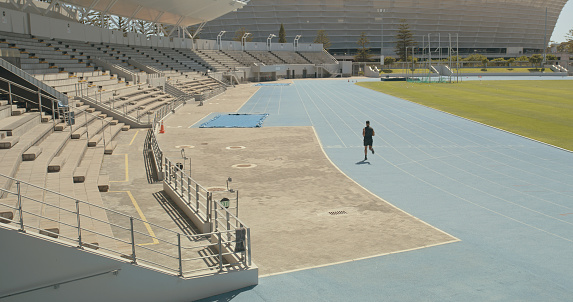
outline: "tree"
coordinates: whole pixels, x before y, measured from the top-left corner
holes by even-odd
[[[573,54],[573,29],[572,29],[565,35],[566,41],[561,43],[557,48],[558,52]]]
[[[235,37],[233,38],[233,42],[234,41],[242,42],[242,38],[244,34],[248,32],[245,27],[242,27],[235,32]],[[251,42],[253,38],[252,39],[252,35],[250,35],[245,38],[246,42]]]
[[[476,62],[481,62],[484,60],[482,59],[487,59],[484,55],[480,54],[472,54],[465,58],[465,61]]]
[[[396,42],[395,51],[398,57],[398,60],[402,61],[406,61],[407,57],[407,48],[415,46],[416,42],[414,40],[413,35],[405,19],[401,19],[398,27],[398,31],[396,35]]]
[[[507,60],[508,66],[508,67],[512,67],[510,66],[517,60],[514,58],[510,58]]]
[[[485,69],[487,69],[487,63],[490,61],[487,59],[488,58],[484,56],[484,59],[483,57],[481,61],[483,65],[484,70]]]
[[[395,58],[389,56],[385,56],[387,57],[384,57],[384,65],[390,65],[394,63],[396,61]]]
[[[568,53],[573,54],[573,39],[572,41],[568,41],[560,43],[557,47],[557,51],[561,53]]]
[[[357,50],[357,54],[354,57],[355,61],[360,62],[364,62],[369,61],[369,60],[371,56],[369,47],[367,47],[370,42],[368,38],[365,33],[366,32],[362,32],[357,43],[359,47]]]
[[[327,50],[331,47],[331,44],[327,34],[326,34],[325,30],[318,30],[317,33],[317,35],[313,43],[322,44],[323,44],[323,48]]]
[[[543,60],[543,59],[542,55],[538,54],[534,54],[529,58],[529,62],[532,63],[537,69],[537,65],[541,63]]]
[[[503,58],[497,58],[490,61],[493,62],[494,62],[494,66],[505,66],[506,64],[506,60]]]
[[[279,31],[279,37],[278,42],[281,43],[285,43],[287,42],[286,37],[286,32],[282,23],[281,24]]]

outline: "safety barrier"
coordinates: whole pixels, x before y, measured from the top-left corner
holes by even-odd
[[[170,274],[186,277],[199,271],[221,271],[229,267],[250,267],[250,231],[234,217],[229,218],[229,223],[236,223],[237,228],[221,228],[212,232],[194,235],[182,234],[153,223],[137,218],[94,204],[0,174],[0,178],[5,178],[15,182],[16,192],[0,189],[8,194],[8,198],[0,199],[0,223],[12,226],[22,232],[34,232],[83,249],[88,249],[96,253],[104,252],[108,255],[114,255],[131,262],[157,269]],[[40,189],[45,200],[58,199],[58,204],[42,201],[21,193]],[[89,214],[103,211],[113,219],[103,219],[101,215],[95,216]],[[47,213],[60,213],[49,217]],[[34,210],[44,207],[44,211]],[[215,206],[222,206],[217,201]],[[150,232],[151,226],[155,232]]]
[[[162,121],[169,112],[165,111],[159,111],[156,115],[151,129],[148,131],[148,143],[152,152],[156,167],[156,171],[163,181],[177,196],[183,203],[183,206],[187,208],[182,210],[187,213],[191,213],[209,228],[211,234],[221,232],[226,236],[226,240],[230,242],[243,242],[232,248],[228,245],[222,245],[218,247],[218,251],[223,251],[222,255],[228,258],[226,262],[235,262],[240,259],[247,266],[251,266],[251,245],[250,230],[238,217],[239,202],[238,201],[238,191],[230,190],[226,189],[225,193],[230,194],[237,194],[217,201],[213,196],[214,192],[211,192],[202,186],[183,171],[182,167],[165,156],[157,140],[156,134]],[[211,242],[221,241],[221,238],[216,238],[212,235]],[[238,255],[237,253],[246,251],[245,255]],[[234,209],[235,213],[230,212]]]

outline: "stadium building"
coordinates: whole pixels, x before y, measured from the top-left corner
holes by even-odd
[[[471,0],[463,1],[381,0],[253,0],[243,8],[208,22],[201,34],[202,38],[214,39],[221,31],[233,31],[237,28],[243,27],[252,34],[253,41],[263,41],[271,34],[278,34],[280,23],[284,24],[288,41],[292,41],[297,35],[302,35],[301,41],[310,42],[315,39],[318,30],[325,30],[332,44],[329,51],[335,55],[352,54],[356,51],[358,38],[363,31],[371,42],[369,46],[373,53],[379,53],[382,44],[383,55],[394,55],[395,36],[399,25],[404,20],[410,27],[418,46],[427,45],[429,34],[432,50],[440,46],[447,50],[450,33],[455,47],[456,34],[459,38],[459,49],[461,54],[481,53],[493,57],[511,56],[532,53],[539,53],[551,35],[566,0],[523,1],[513,0],[495,0],[491,1]]]

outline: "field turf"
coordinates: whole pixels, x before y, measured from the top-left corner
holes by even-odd
[[[447,83],[436,83],[432,84],[397,82],[360,82],[358,85],[460,116],[573,151],[573,82],[560,80],[545,80],[543,81],[469,81],[451,84]]]

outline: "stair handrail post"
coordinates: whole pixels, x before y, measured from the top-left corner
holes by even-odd
[[[105,134],[104,123],[104,119],[101,119],[102,125],[102,137],[104,145],[104,150],[106,146]]]
[[[86,122],[86,126],[85,124],[86,130],[87,139],[89,142],[90,137],[89,136],[89,126],[87,117],[87,113],[88,112],[84,111]]]
[[[223,258],[222,253],[223,255],[222,246],[222,237],[221,232],[217,232],[218,246],[219,252],[218,250],[219,266],[219,271],[222,271],[223,269]]]
[[[131,215],[130,218],[130,231],[131,239],[132,257],[132,263],[136,263],[136,254],[135,241],[134,230],[134,226],[133,221],[134,219]]]
[[[9,105],[12,106],[13,102],[11,88],[11,81],[8,81],[8,85],[9,97]]]
[[[42,101],[41,94],[41,90],[38,86],[38,103],[40,115],[42,114],[42,103],[41,105]]]
[[[182,257],[181,239],[181,234],[179,233],[177,233],[178,249],[178,253],[179,271],[179,276],[183,276],[183,272]]]
[[[81,232],[80,213],[80,201],[78,200],[76,200],[76,211],[77,221],[78,239],[78,247],[81,248],[82,248],[83,245],[82,240]]]
[[[52,117],[54,126],[55,128],[56,123],[55,108],[55,103],[53,99],[51,100],[52,110]]]
[[[20,221],[20,227],[19,231],[24,232],[25,232],[23,218],[22,196],[21,193],[21,183],[18,179],[18,181],[16,181],[17,191],[17,195],[18,209]]]

